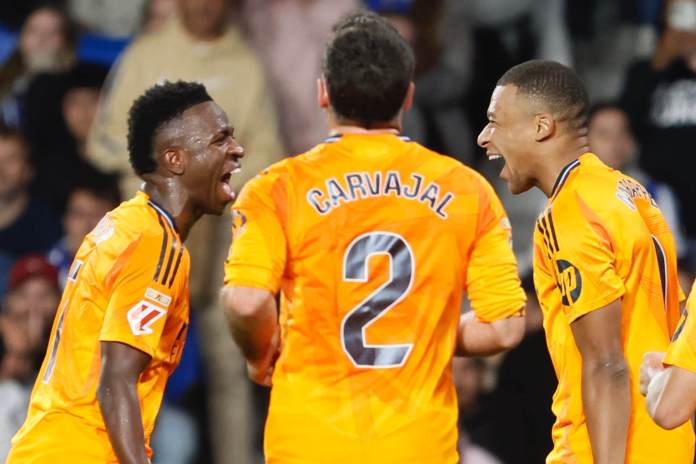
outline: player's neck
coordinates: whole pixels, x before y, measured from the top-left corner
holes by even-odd
[[[355,125],[336,124],[338,125],[333,125],[330,129],[330,136],[334,136],[344,134],[392,134],[397,135],[401,132],[397,128],[391,127],[383,127],[367,128]]]
[[[142,189],[149,197],[153,201],[168,214],[169,214],[174,221],[177,231],[182,240],[185,241],[192,226],[202,215],[195,212],[193,207],[190,202],[187,195],[174,185],[166,182],[157,185],[151,182],[146,181]]]

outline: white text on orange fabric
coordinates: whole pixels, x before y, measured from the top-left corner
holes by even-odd
[[[310,205],[321,215],[325,215],[342,204],[375,197],[396,197],[419,202],[427,206],[438,216],[444,220],[448,217],[446,209],[454,197],[453,193],[443,191],[437,183],[433,182],[426,183],[423,175],[412,173],[406,184],[402,180],[399,172],[395,171],[387,172],[355,172],[347,173],[340,178],[333,177],[325,180],[325,186],[310,189],[306,194],[306,198]]]

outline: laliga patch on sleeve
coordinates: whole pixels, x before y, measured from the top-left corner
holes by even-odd
[[[171,301],[171,297],[154,289],[147,287],[145,294],[145,298],[149,299],[163,307],[166,308],[170,305]]]
[[[163,316],[167,313],[167,311],[145,300],[141,300],[127,312],[127,317],[132,333],[137,336],[142,335],[147,335],[153,333],[152,325]]]

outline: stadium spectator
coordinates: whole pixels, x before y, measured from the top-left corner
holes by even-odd
[[[27,253],[45,253],[62,235],[60,221],[57,215],[43,203],[30,193],[28,188],[34,173],[27,144],[21,134],[14,129],[0,128],[0,255],[4,257],[5,265],[11,264],[11,261]],[[8,274],[0,269],[0,276],[4,277]]]
[[[107,212],[115,208],[120,203],[120,196],[117,186],[114,181],[111,185],[87,186],[78,187],[70,194],[67,205],[67,209],[63,215],[63,227],[65,231],[65,236],[51,248],[47,255],[48,261],[58,269],[59,281],[61,288],[65,287],[67,275],[76,253],[84,238],[97,224]]]
[[[4,461],[10,448],[10,441],[21,425],[25,418],[32,385],[39,367],[42,355],[46,348],[47,338],[58,302],[58,292],[57,271],[40,255],[29,255],[19,259],[10,271],[10,281],[9,290],[0,308],[0,399],[0,461]]]
[[[618,104],[610,102],[596,103],[590,110],[588,117],[588,141],[590,149],[608,166],[621,171],[639,181],[648,191],[657,203],[672,231],[677,247],[677,255],[680,259],[686,257],[687,251],[681,221],[681,208],[672,190],[668,185],[654,180],[639,168],[637,155],[639,151],[630,124],[628,115]]]
[[[86,152],[87,137],[94,120],[101,89],[107,70],[98,64],[78,63],[66,72],[55,74],[41,74],[35,78],[26,94],[25,133],[30,145],[36,167],[36,174],[32,187],[33,192],[60,213],[64,212],[70,192],[77,186],[84,185],[113,184],[115,180],[113,175],[107,175],[98,170],[88,159]]]
[[[186,79],[204,83],[212,96],[235,123],[235,136],[250,154],[241,174],[233,178],[233,187],[236,192],[245,182],[271,163],[284,157],[279,141],[271,94],[260,62],[237,28],[229,22],[233,11],[230,0],[178,0],[178,14],[158,32],[142,35],[129,46],[112,72],[109,88],[101,102],[99,113],[88,143],[88,156],[100,169],[122,173],[122,194],[127,197],[138,188],[140,182],[130,170],[124,144],[126,133],[126,112],[134,97],[145,88],[162,79]],[[217,309],[217,293],[222,280],[222,267],[214,265],[226,252],[229,242],[229,214],[221,218],[203,218],[193,230],[187,243],[192,255],[190,290],[192,307],[201,310],[200,327],[205,344],[203,350],[211,372],[211,430],[217,462],[234,457],[239,463],[249,460],[243,455],[250,441],[247,428],[238,418],[249,406],[248,382],[237,374],[243,365],[228,336],[221,311],[205,311],[210,305]]]
[[[143,6],[143,11],[141,18],[140,33],[152,33],[160,31],[177,11],[177,0],[146,0]]]
[[[327,130],[326,122],[321,112],[316,107],[316,79],[320,75],[323,45],[327,40],[333,24],[360,4],[359,0],[244,0],[241,15],[251,41],[268,70],[277,108],[280,129],[287,154],[297,154],[305,151],[324,138]]]
[[[546,461],[566,460],[612,462],[690,462],[694,456],[694,434],[688,425],[667,433],[649,421],[639,390],[638,373],[643,352],[666,348],[680,315],[676,251],[669,227],[644,187],[636,181],[608,167],[587,150],[587,115],[590,100],[581,80],[571,69],[553,61],[533,60],[512,67],[497,81],[487,113],[488,122],[477,139],[490,158],[502,158],[505,163],[501,173],[513,195],[538,187],[550,200],[538,220],[534,236],[534,284],[544,312],[544,324],[550,354],[560,381],[552,402],[557,419],[552,430],[554,446]]]
[[[5,124],[20,128],[23,123],[23,99],[32,79],[37,73],[46,72],[57,72],[65,70],[75,62],[75,34],[74,27],[70,19],[64,11],[56,7],[42,6],[37,9],[28,16],[22,27],[17,46],[15,50],[0,69],[0,115]]]
[[[691,174],[696,170],[696,159],[690,155],[696,135],[696,0],[670,0],[665,2],[659,27],[661,33],[656,50],[651,60],[638,62],[628,71],[622,99],[622,103],[628,114],[641,147],[640,166],[654,179],[665,183],[673,189],[681,205],[686,208],[696,197],[696,185]],[[696,216],[692,210],[684,209],[681,219],[685,229],[689,256],[688,266],[691,273],[696,273]]]

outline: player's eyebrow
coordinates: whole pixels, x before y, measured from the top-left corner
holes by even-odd
[[[490,120],[494,120],[495,119],[495,115],[494,111],[490,110],[488,110],[486,114],[487,114],[487,118]]]
[[[229,136],[234,136],[234,128],[229,126],[230,125],[226,125],[215,132],[211,138],[211,142],[213,142],[218,141],[221,137],[225,138]]]

